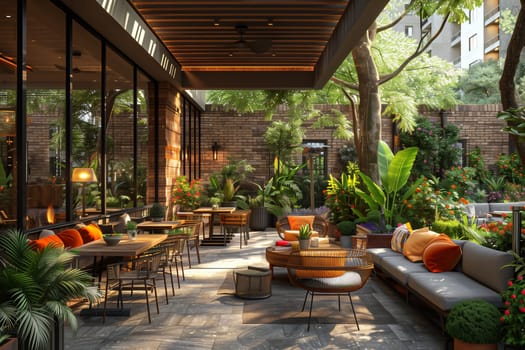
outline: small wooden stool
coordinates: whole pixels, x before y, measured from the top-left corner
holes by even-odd
[[[253,267],[248,267],[248,269],[234,272],[235,295],[240,298],[247,299],[263,299],[271,296],[271,281],[272,277],[270,269],[265,269]]]

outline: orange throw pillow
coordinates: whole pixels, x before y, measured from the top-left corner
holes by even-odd
[[[429,230],[426,228],[421,228],[413,231],[408,238],[405,243],[403,247],[403,253],[406,258],[413,262],[423,261],[423,253],[428,243],[440,234]]]
[[[423,262],[424,264],[430,272],[444,272],[453,270],[459,261],[462,255],[461,247],[453,242],[446,234],[441,234],[431,241],[424,250],[423,257]]]
[[[288,221],[290,226],[290,230],[299,230],[302,225],[308,224],[313,230],[313,224],[315,216],[288,216]]]
[[[56,235],[51,235],[40,239],[34,240],[30,242],[30,246],[35,250],[42,251],[46,246],[51,245],[57,248],[64,248],[64,244],[62,240]]]
[[[74,248],[83,245],[83,240],[81,235],[78,230],[74,229],[67,229],[57,233],[57,235],[63,242],[65,247],[70,248]]]
[[[79,232],[82,238],[84,244],[92,241],[102,239],[103,237],[102,231],[100,229],[97,224],[90,224],[83,227],[79,228]]]

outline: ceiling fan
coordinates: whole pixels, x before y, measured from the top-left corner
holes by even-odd
[[[233,45],[234,49],[248,49],[253,52],[257,54],[262,54],[267,52],[271,49],[272,45],[272,41],[267,39],[262,39],[253,41],[249,41],[245,40],[245,36],[248,29],[248,26],[244,24],[239,24],[235,26],[235,30],[239,35],[239,40],[235,41]]]

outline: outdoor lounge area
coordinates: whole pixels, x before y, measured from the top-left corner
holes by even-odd
[[[382,280],[372,276],[364,288],[352,294],[360,328],[358,332],[347,298],[342,298],[341,313],[337,308],[337,299],[333,297],[319,297],[314,304],[310,332],[306,327],[309,312],[300,312],[305,290],[292,287],[288,282],[285,268],[275,268],[271,297],[264,299],[242,299],[235,296],[233,273],[251,266],[266,267],[265,248],[274,244],[279,238],[275,230],[269,229],[263,232],[250,232],[249,244],[239,250],[238,234],[228,247],[203,246],[200,251],[202,262],[185,270],[186,277],[174,296],[169,295],[169,304],[164,303],[163,286],[158,285],[160,314],[152,313],[152,323],[148,323],[142,295],[137,293],[130,304],[129,293],[125,296],[124,305],[131,305],[130,317],[108,316],[104,324],[99,316],[79,316],[79,328],[75,335],[66,328],[65,349],[286,349],[446,349],[446,339],[439,326],[426,316],[426,312],[417,304],[407,304],[404,298]],[[85,303],[74,309],[76,313],[89,306]]]

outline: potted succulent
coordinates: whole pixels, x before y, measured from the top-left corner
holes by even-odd
[[[473,299],[460,302],[453,306],[446,320],[445,329],[448,334],[454,339],[454,350],[479,349],[497,349],[497,344],[501,337],[501,333],[500,312],[496,306],[486,301]]]
[[[59,345],[65,322],[76,330],[78,320],[68,304],[72,299],[81,298],[86,298],[92,303],[97,301],[99,292],[89,287],[93,278],[86,272],[76,268],[71,268],[71,264],[74,254],[61,248],[57,248],[52,245],[46,247],[40,251],[32,249],[25,233],[15,229],[11,229],[0,235],[0,246],[3,248],[0,253],[1,268],[0,273],[0,309],[2,313],[0,320],[0,330],[18,338],[18,342],[21,349],[47,349],[51,344],[54,349]]]
[[[304,250],[309,249],[310,245],[310,239],[312,234],[312,230],[310,226],[311,225],[306,224],[302,225],[299,229],[299,245],[301,250]]]
[[[157,202],[153,203],[151,208],[150,209],[150,216],[153,222],[154,221],[161,221],[164,219],[166,210],[164,206]]]
[[[211,205],[212,209],[216,209],[219,208],[220,202],[221,204],[221,199],[218,197],[211,197],[209,201]]]
[[[131,240],[135,240],[137,236],[137,223],[133,221],[128,221],[126,225],[126,226],[128,237]]]
[[[340,236],[340,243],[341,247],[346,248],[351,248],[351,236],[356,234],[356,225],[354,221],[347,220],[337,223],[336,225],[341,235]]]

